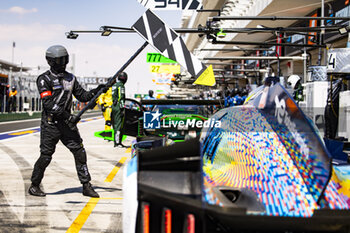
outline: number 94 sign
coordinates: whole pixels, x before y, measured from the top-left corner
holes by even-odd
[[[137,1],[145,7],[154,10],[193,10],[202,9],[202,0],[139,0]]]

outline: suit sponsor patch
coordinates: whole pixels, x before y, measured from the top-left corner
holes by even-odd
[[[51,91],[46,91],[44,93],[43,91],[40,95],[42,99],[43,98],[46,96],[51,96],[52,95]]]

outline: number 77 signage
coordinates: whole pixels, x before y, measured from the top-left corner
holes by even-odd
[[[139,0],[137,1],[145,7],[154,10],[193,10],[202,9],[202,1],[200,0]]]

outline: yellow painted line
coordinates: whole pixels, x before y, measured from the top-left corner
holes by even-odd
[[[37,130],[26,130],[28,131],[24,131],[12,133],[8,134],[10,135],[21,135],[34,133],[39,131]]]
[[[75,233],[79,232],[86,221],[95,207],[98,202],[100,198],[90,198],[89,202],[88,202],[78,216],[74,221],[66,232],[67,233]]]
[[[110,182],[112,181],[119,170],[122,164],[124,164],[127,158],[128,157],[122,157],[118,163],[118,165],[116,165],[107,177],[104,182]]]
[[[131,146],[129,149],[128,147],[125,151],[125,153],[131,153]]]
[[[75,220],[70,227],[66,232],[67,233],[77,233],[79,232],[86,221],[95,207],[99,201],[100,200],[121,200],[124,198],[109,198],[105,197],[107,198],[90,198],[89,202],[88,202]]]

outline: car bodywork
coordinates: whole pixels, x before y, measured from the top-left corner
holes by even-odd
[[[218,112],[211,117],[222,122],[221,127],[211,127],[202,130],[200,140],[193,139],[167,147],[161,147],[147,151],[140,151],[130,162],[125,170],[125,182],[132,185],[125,185],[125,195],[133,198],[124,200],[126,208],[123,217],[128,223],[123,232],[164,232],[165,228],[173,232],[350,232],[350,184],[350,170],[348,165],[332,166],[331,157],[312,122],[306,117],[282,86],[278,83],[270,86],[263,86],[250,95],[244,106],[227,108]],[[134,204],[133,208],[129,206],[132,200]]]

